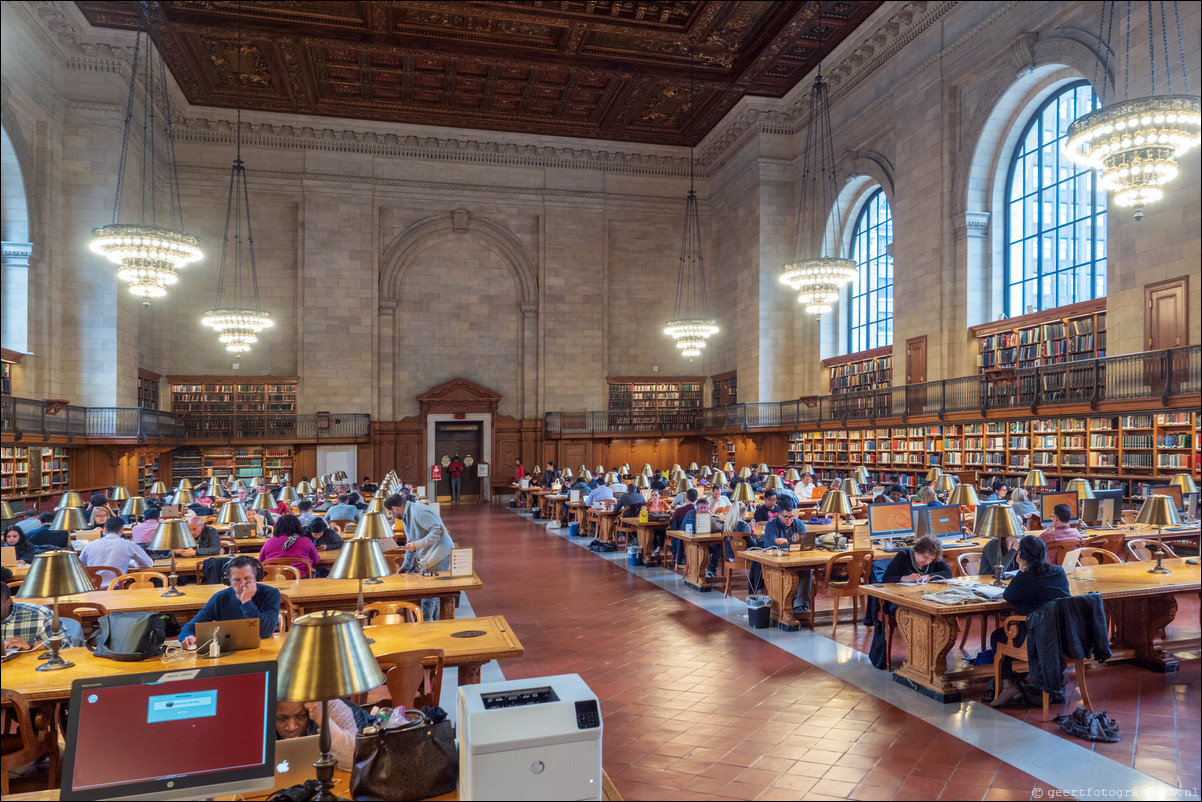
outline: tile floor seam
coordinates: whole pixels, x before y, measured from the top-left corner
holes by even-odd
[[[879,674],[862,653],[815,632],[782,633],[777,629],[755,630],[702,604],[704,594],[685,587],[679,574],[661,569],[647,568],[658,573],[651,576],[634,570],[627,562],[625,552],[593,554],[686,602],[750,633],[791,655],[937,728],[942,732],[979,749],[1059,789],[1084,791],[1098,786],[1087,784],[1100,778],[1112,777],[1110,788],[1129,789],[1131,799],[1195,799],[1199,797],[1095,752],[1091,748],[1068,741],[981,704],[968,701],[959,703],[959,711],[966,716],[980,717],[999,733],[990,738],[952,730],[943,724],[957,707],[934,702],[883,676],[875,678],[865,674],[864,667]],[[588,538],[569,538],[568,528],[550,529],[523,513],[516,513],[531,524],[578,547],[587,549]],[[801,655],[797,646],[805,644],[832,651],[831,659],[824,662],[809,654]],[[793,643],[785,644],[778,635],[792,636]],[[1081,777],[1093,778],[1082,784]]]

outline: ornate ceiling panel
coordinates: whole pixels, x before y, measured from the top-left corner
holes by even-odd
[[[602,0],[517,0],[513,2],[362,2],[202,0],[150,3],[152,34],[185,95],[193,104],[504,131],[676,145],[697,143],[745,95],[781,97],[880,5],[876,0],[643,2],[606,2]],[[138,26],[140,2],[80,0],[76,3],[93,25],[128,29]],[[690,108],[690,41],[696,41],[696,109]],[[240,5],[242,48],[237,47]]]

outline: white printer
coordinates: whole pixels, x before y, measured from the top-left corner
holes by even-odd
[[[602,791],[602,725],[598,700],[578,674],[462,686],[458,694],[459,754],[460,767],[459,794],[460,800],[601,800]]]

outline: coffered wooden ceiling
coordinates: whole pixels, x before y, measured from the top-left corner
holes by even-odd
[[[606,2],[602,0],[540,0],[505,2],[343,2],[267,0],[263,2],[204,1],[150,3],[151,33],[188,100],[194,104],[422,124],[662,144],[696,144],[744,95],[783,96],[881,3],[869,0],[644,2]],[[140,2],[78,0],[77,4],[92,25],[131,29],[139,24]],[[696,41],[696,110],[690,110],[690,48]],[[242,50],[237,43],[241,16]]]

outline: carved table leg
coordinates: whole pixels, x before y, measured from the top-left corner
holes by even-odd
[[[443,595],[439,596],[440,601],[439,614],[439,620],[451,620],[455,618],[455,603],[460,593],[456,593]]]
[[[478,662],[464,663],[458,665],[458,683],[460,686],[476,684],[480,684],[481,680],[482,663]]]
[[[645,527],[637,527],[637,532],[639,544],[642,550],[642,557],[644,565],[652,565],[660,562],[661,558],[651,556],[654,550],[655,530]]]
[[[1116,648],[1130,648],[1135,650],[1135,664],[1154,670],[1169,673],[1177,671],[1179,667],[1177,659],[1162,650],[1155,642],[1165,638],[1166,627],[1175,617],[1178,607],[1175,596],[1167,594],[1114,600],[1113,606],[1108,604],[1108,613],[1114,613],[1113,618],[1116,627],[1115,644]]]
[[[705,574],[709,559],[709,543],[686,540],[684,545],[686,561],[685,576],[685,584],[701,592],[708,592],[712,590],[711,581]]]
[[[799,575],[794,571],[786,570],[764,564],[762,571],[765,587],[771,600],[771,616],[778,621],[779,628],[794,632],[801,628],[801,624],[794,614],[793,609],[794,599],[799,583]],[[809,623],[812,630],[812,610]]]
[[[902,666],[894,672],[895,677],[907,680],[923,693],[944,702],[960,701],[960,693],[946,676],[947,655],[956,643],[960,631],[957,616],[937,616],[900,606],[896,613],[898,627],[906,643],[906,658]]]
[[[598,527],[597,538],[603,542],[608,543],[614,542],[614,537],[613,532],[616,520],[615,516],[603,516],[598,519]]]

